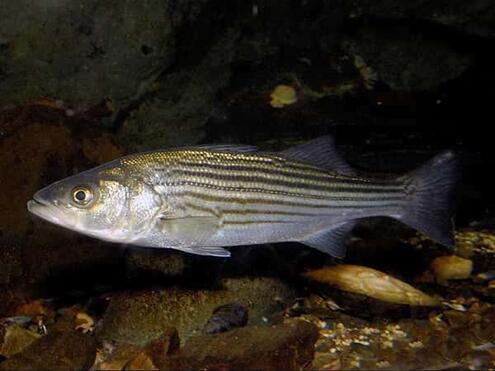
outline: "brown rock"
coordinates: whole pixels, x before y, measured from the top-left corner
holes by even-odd
[[[191,338],[177,355],[173,355],[165,359],[164,364],[159,365],[160,369],[171,370],[215,369],[230,370],[246,369],[267,370],[296,370],[310,368],[314,353],[314,345],[318,337],[318,329],[314,325],[304,321],[295,321],[291,323],[269,327],[253,326],[233,329],[233,330],[215,335],[205,335]]]
[[[96,347],[93,338],[76,331],[64,332],[54,331],[34,342],[20,353],[13,356],[0,364],[0,370],[31,370],[48,369],[50,370],[87,369],[93,364],[96,353]]]
[[[278,279],[265,277],[255,278],[244,277],[242,278],[231,278],[222,280],[223,288],[214,290],[195,290],[175,287],[159,290],[149,290],[131,294],[125,293],[113,296],[103,318],[103,323],[98,335],[99,341],[110,341],[134,344],[144,346],[161,335],[165,326],[172,326],[177,328],[181,341],[186,341],[188,337],[202,331],[212,312],[218,306],[236,301],[247,308],[249,312],[249,325],[262,324],[269,318],[282,311],[282,305],[279,303],[288,301],[294,294],[293,290]]]
[[[12,324],[4,329],[0,349],[0,354],[8,358],[20,352],[36,340],[40,338],[39,334],[33,332],[23,328],[16,324]]]
[[[434,259],[431,264],[430,267],[438,283],[446,285],[448,280],[465,279],[469,278],[473,269],[473,263],[471,260],[467,259],[454,255],[447,256],[440,256]]]
[[[124,368],[129,370],[134,369],[156,369],[155,365],[161,364],[167,356],[178,351],[180,344],[178,334],[176,329],[172,327],[165,327],[161,335],[143,347],[137,345],[126,343],[113,343],[104,342],[102,347],[98,351],[97,358],[92,368],[100,370],[120,370]]]
[[[124,370],[158,370],[158,369],[154,364],[150,357],[150,356],[143,352],[141,352],[134,358],[125,365]]]
[[[43,319],[45,322],[49,320],[53,320],[55,316],[55,312],[53,308],[51,308],[47,302],[38,299],[22,304],[16,308],[16,315],[28,316],[34,319]]]
[[[63,110],[37,106],[29,106],[4,111],[0,111],[0,154],[0,169],[2,188],[0,195],[0,242],[3,251],[0,255],[0,263],[3,267],[0,279],[2,284],[33,287],[33,283],[44,281],[55,276],[76,275],[77,269],[83,270],[88,265],[92,267],[103,261],[112,264],[119,261],[121,251],[98,241],[90,240],[34,217],[28,212],[26,204],[36,191],[52,182],[63,178],[88,167],[88,161],[83,154],[80,135],[87,132],[83,123],[76,125],[74,121],[66,116]],[[0,308],[4,314],[12,305],[6,305],[3,290],[0,290]],[[103,137],[101,133],[93,133],[94,138]],[[96,145],[103,146],[97,140]],[[103,248],[96,248],[96,243]]]
[[[69,162],[77,151],[77,146],[71,137],[69,130],[61,126],[37,123],[21,128],[12,135],[0,141],[0,153],[4,154],[0,157],[0,174],[2,174],[2,191],[0,195],[0,224],[4,233],[19,235],[27,232],[31,219],[26,208],[26,203],[32,196],[35,191],[40,188],[43,183],[41,177],[45,174],[48,163],[52,165],[56,162],[57,171],[62,175],[69,173]]]
[[[178,333],[176,329],[172,327],[166,327],[161,336],[156,339],[151,341],[146,347],[146,353],[151,357],[152,363],[156,365],[160,365],[164,363],[166,357],[178,351],[180,347],[180,341]]]
[[[92,162],[97,164],[101,164],[115,159],[122,156],[123,152],[121,148],[115,144],[112,138],[109,134],[104,134],[100,136],[95,138],[84,138],[82,142],[82,150],[85,157]]]
[[[113,346],[104,347],[104,349],[98,352],[97,358],[92,368],[92,369],[103,370],[120,370],[124,368],[124,366],[144,351],[141,347],[130,344],[118,343]]]

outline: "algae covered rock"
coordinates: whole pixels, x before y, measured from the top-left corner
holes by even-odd
[[[352,53],[361,57],[365,62],[377,72],[378,78],[394,90],[415,92],[429,90],[435,88],[442,83],[457,78],[473,63],[471,55],[461,52],[448,43],[425,34],[415,33],[407,29],[365,27],[359,30],[356,36],[347,44]]]
[[[158,249],[132,248],[132,247],[127,249],[125,257],[126,275],[131,280],[141,274],[157,277],[170,277],[182,275],[188,266],[188,258],[183,254],[166,249]]]
[[[220,365],[223,370],[253,369],[274,370],[296,370],[310,367],[314,352],[314,345],[318,336],[318,330],[313,324],[303,321],[294,321],[291,323],[267,327],[257,326],[251,326],[240,328],[213,336],[204,335],[190,338],[179,353],[166,358],[164,364],[160,365],[160,369],[171,370],[179,369],[183,370],[212,369]]]
[[[155,96],[142,104],[134,111],[129,116],[120,130],[118,136],[120,143],[131,152],[180,146],[197,143],[205,136],[205,125],[212,110],[214,101],[220,89],[225,88],[230,81],[231,71],[231,64],[235,55],[235,44],[238,38],[238,32],[234,29],[228,29],[200,60],[191,66],[167,73],[158,79]]]
[[[4,328],[0,332],[0,354],[8,358],[22,351],[28,346],[35,341],[40,338],[39,334],[26,329],[16,324],[13,324]]]
[[[346,2],[346,6],[351,17],[370,17],[385,18],[397,20],[418,19],[440,25],[445,25],[466,33],[485,37],[489,37],[495,35],[495,8],[492,0],[475,0],[467,2],[460,0],[409,1],[380,0],[354,0]]]
[[[67,1],[33,2],[23,0],[4,3],[0,9],[0,41],[2,46],[0,58],[2,66],[2,83],[0,87],[0,101],[17,103],[41,96],[59,97],[71,105],[86,107],[93,106],[108,96],[119,105],[132,97],[138,92],[141,82],[158,68],[170,64],[174,53],[174,36],[173,7],[168,6],[170,2],[155,0],[143,2],[127,1],[100,1],[88,0],[75,2]]]
[[[222,287],[218,289],[206,290],[175,288],[147,291],[131,294],[123,294],[113,297],[104,316],[101,330],[98,335],[99,339],[109,341],[116,341],[144,345],[158,336],[166,326],[173,326],[177,328],[182,342],[195,333],[201,333],[213,310],[219,306],[235,301],[246,307],[249,311],[249,324],[262,324],[281,311],[283,302],[288,301],[294,294],[292,290],[279,280],[271,278],[231,278],[222,281]]]
[[[8,370],[17,369],[30,370],[45,369],[56,370],[79,369],[87,369],[93,364],[96,353],[96,347],[94,339],[87,335],[74,331],[66,332],[52,331],[47,335],[34,342],[21,352],[16,354],[0,364],[0,370]]]
[[[98,351],[94,364],[92,365],[92,369],[101,370],[122,370],[126,364],[136,357],[142,352],[142,348],[138,346],[130,344],[119,343],[112,345],[104,344]]]

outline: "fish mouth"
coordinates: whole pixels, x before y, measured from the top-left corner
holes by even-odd
[[[49,203],[41,198],[36,194],[35,194],[32,199],[27,202],[27,208],[29,212],[43,219],[56,224],[62,224],[61,220],[58,216],[59,213],[55,206]]]
[[[38,211],[42,208],[46,207],[50,207],[50,205],[45,199],[40,196],[39,192],[37,192],[33,197],[33,199],[29,200],[27,204],[28,211],[29,211],[35,214]]]

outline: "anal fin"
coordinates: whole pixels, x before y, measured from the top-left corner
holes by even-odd
[[[328,254],[336,258],[341,259],[345,257],[346,250],[345,241],[350,232],[355,225],[355,221],[350,221],[343,224],[340,224],[336,226],[332,226],[327,229],[321,230],[313,234],[307,236],[302,240],[300,242],[308,246]]]

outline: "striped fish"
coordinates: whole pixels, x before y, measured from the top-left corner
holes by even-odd
[[[345,239],[357,219],[376,216],[388,216],[399,220],[425,234],[440,244],[452,246],[450,202],[457,173],[455,155],[449,151],[443,152],[418,169],[406,175],[389,179],[375,179],[358,176],[337,153],[331,137],[325,136],[281,152],[274,153],[262,152],[252,146],[206,146],[156,151],[130,155],[57,182],[37,192],[28,204],[29,211],[50,222],[104,240],[150,247],[176,249],[196,254],[226,257],[231,254],[223,247],[291,241],[297,241],[338,258],[345,256]]]

